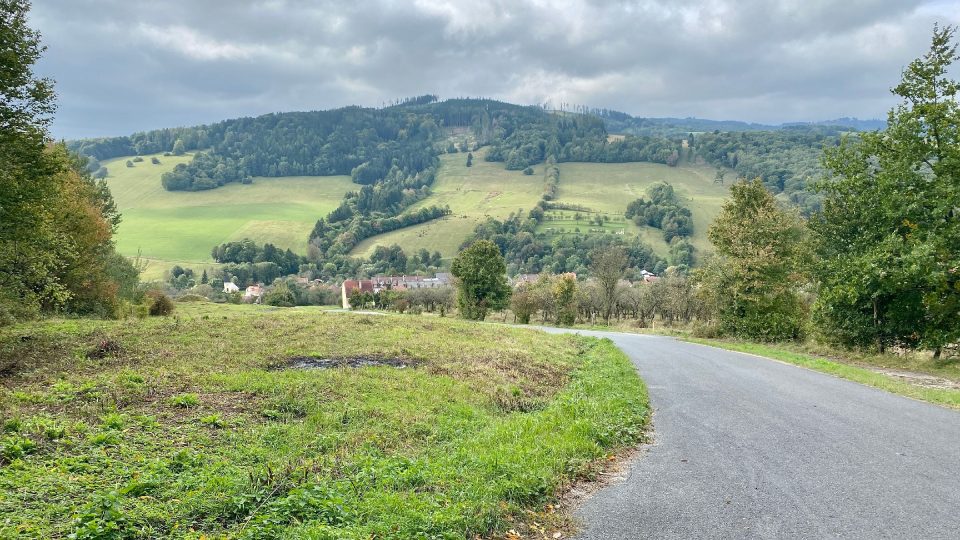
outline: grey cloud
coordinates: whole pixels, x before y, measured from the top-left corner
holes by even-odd
[[[290,0],[217,2],[211,1],[47,0],[35,2],[32,19],[49,48],[38,70],[57,79],[60,106],[53,129],[57,137],[111,135],[158,127],[209,122],[231,117],[286,110],[322,109],[350,104],[375,105],[405,95],[437,93],[444,97],[481,95],[525,103],[564,102],[606,107],[646,116],[695,116],[773,122],[848,116],[880,117],[894,101],[887,93],[908,61],[925,51],[933,22],[960,23],[960,1],[800,0],[702,0],[698,2],[569,0],[551,2],[514,0],[309,2]]]

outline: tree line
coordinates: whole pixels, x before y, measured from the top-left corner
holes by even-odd
[[[0,149],[0,263],[0,325],[48,313],[63,312],[104,316],[123,316],[142,296],[139,286],[139,269],[115,251],[112,238],[121,219],[107,185],[92,177],[87,158],[71,154],[63,144],[50,144],[48,129],[55,107],[56,94],[51,80],[37,76],[33,68],[44,50],[39,34],[28,26],[28,3],[6,1],[0,10]]]

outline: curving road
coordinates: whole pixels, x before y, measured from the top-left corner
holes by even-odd
[[[587,335],[611,338],[631,358],[649,387],[653,409],[653,444],[630,467],[625,480],[599,490],[576,512],[586,526],[579,538],[597,540],[648,538],[825,538],[960,539],[960,413],[898,396],[827,375],[757,357],[679,341],[666,337],[583,331]]]

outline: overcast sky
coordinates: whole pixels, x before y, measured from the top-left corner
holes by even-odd
[[[126,134],[145,129],[195,124],[278,111],[325,109],[352,104],[375,106],[395,98],[430,93],[446,97],[485,96],[523,104],[563,102],[613,108],[640,116],[692,116],[776,123],[852,116],[882,118],[894,101],[889,92],[906,63],[926,51],[934,22],[960,24],[960,0],[658,0],[616,1],[582,0],[345,1],[245,0],[34,0],[31,25],[40,30],[48,49],[37,71],[56,80],[60,103],[52,133],[59,138]]]

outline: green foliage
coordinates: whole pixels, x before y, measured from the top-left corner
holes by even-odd
[[[698,272],[704,296],[715,311],[720,330],[729,335],[768,341],[799,338],[803,335],[806,318],[806,307],[798,292],[804,283],[810,261],[805,224],[796,211],[781,208],[758,178],[751,182],[741,181],[732,186],[730,199],[724,206],[708,233],[716,249],[716,257]]]
[[[666,265],[641,238],[615,235],[566,235],[554,237],[535,232],[540,221],[533,216],[543,217],[542,206],[538,206],[541,212],[531,211],[531,219],[523,219],[522,214],[514,214],[504,221],[490,219],[476,226],[474,234],[465,242],[465,246],[479,239],[488,240],[500,247],[504,254],[510,274],[549,272],[559,274],[568,272],[587,275],[592,253],[600,249],[615,246],[622,248],[627,254],[628,277],[635,277],[641,270],[654,271]]]
[[[74,519],[74,530],[66,537],[71,540],[118,540],[130,537],[133,531],[129,529],[129,524],[121,509],[119,492],[112,491],[105,494],[94,495],[91,503]]]
[[[760,178],[766,187],[785,201],[793,204],[806,213],[815,212],[820,208],[820,198],[812,189],[814,181],[823,175],[824,170],[820,161],[824,149],[836,146],[845,130],[834,127],[804,126],[795,126],[783,129],[747,132],[727,132],[698,134],[694,149],[695,155],[718,167],[714,181],[723,184],[725,174],[722,167],[732,169],[739,178]]]
[[[435,166],[435,153],[431,141],[440,134],[432,116],[397,110],[379,110],[350,107],[336,110],[271,114],[253,118],[229,120],[210,125],[184,129],[173,145],[173,155],[180,155],[185,151],[213,148],[204,152],[197,152],[190,163],[178,165],[161,177],[164,189],[196,191],[216,188],[254,176],[317,176],[350,174],[355,183],[367,185],[386,183],[391,179],[407,183],[415,182],[420,173]],[[112,146],[123,147],[123,137],[118,142],[105,144],[78,142],[78,149],[100,157],[116,157]],[[140,135],[150,140],[151,152],[161,151],[163,144],[169,144],[170,130],[160,130]],[[128,149],[133,141],[126,137]]]
[[[596,279],[600,288],[603,305],[603,312],[604,322],[608,325],[617,301],[618,285],[623,276],[624,271],[628,263],[626,252],[621,247],[609,247],[595,251],[591,255],[591,264],[590,268],[592,276]]]
[[[284,281],[278,281],[265,292],[262,301],[268,305],[282,307],[292,307],[296,305],[296,297]]]
[[[693,222],[691,210],[683,206],[676,195],[672,185],[661,181],[648,187],[649,201],[641,198],[629,203],[623,217],[633,219],[638,226],[650,226],[662,230],[665,241],[669,244],[677,237],[690,237],[693,233]]]
[[[171,397],[169,401],[171,405],[183,408],[192,408],[197,407],[200,403],[199,397],[195,394],[191,393],[183,393]]]
[[[512,292],[510,302],[510,309],[519,324],[529,324],[532,316],[538,309],[538,303],[532,284],[524,283],[516,287]]]
[[[454,260],[451,267],[451,273],[457,280],[458,297],[457,302],[461,315],[466,319],[483,320],[490,309],[501,309],[506,306],[510,296],[510,289],[507,282],[505,262],[496,244],[486,240],[478,240],[462,251]]]
[[[169,297],[161,292],[157,291],[152,291],[147,294],[148,312],[150,316],[168,316],[172,314],[175,308],[175,305]]]
[[[910,63],[894,93],[904,101],[889,112],[886,132],[864,134],[826,152],[824,162],[831,175],[819,185],[824,197],[823,212],[812,221],[822,262],[820,269],[821,287],[815,315],[819,326],[829,336],[847,345],[886,347],[919,347],[939,351],[946,345],[960,341],[960,149],[960,106],[956,103],[960,84],[947,76],[949,67],[958,59],[954,27],[935,28],[929,53]]]
[[[560,275],[555,281],[553,288],[554,303],[557,315],[556,324],[564,326],[571,326],[575,323],[577,314],[577,306],[576,302],[577,288],[576,276],[572,274],[568,273]]]
[[[113,265],[130,265],[114,254],[111,238],[120,218],[106,184],[91,177],[88,159],[71,156],[62,145],[48,145],[46,130],[56,103],[51,80],[35,76],[33,69],[43,50],[38,34],[27,26],[29,2],[5,0],[0,3],[0,159],[3,165],[0,169],[0,324],[35,316],[44,311],[65,310],[78,313],[114,316],[120,303],[117,290],[125,286],[114,281]]]

